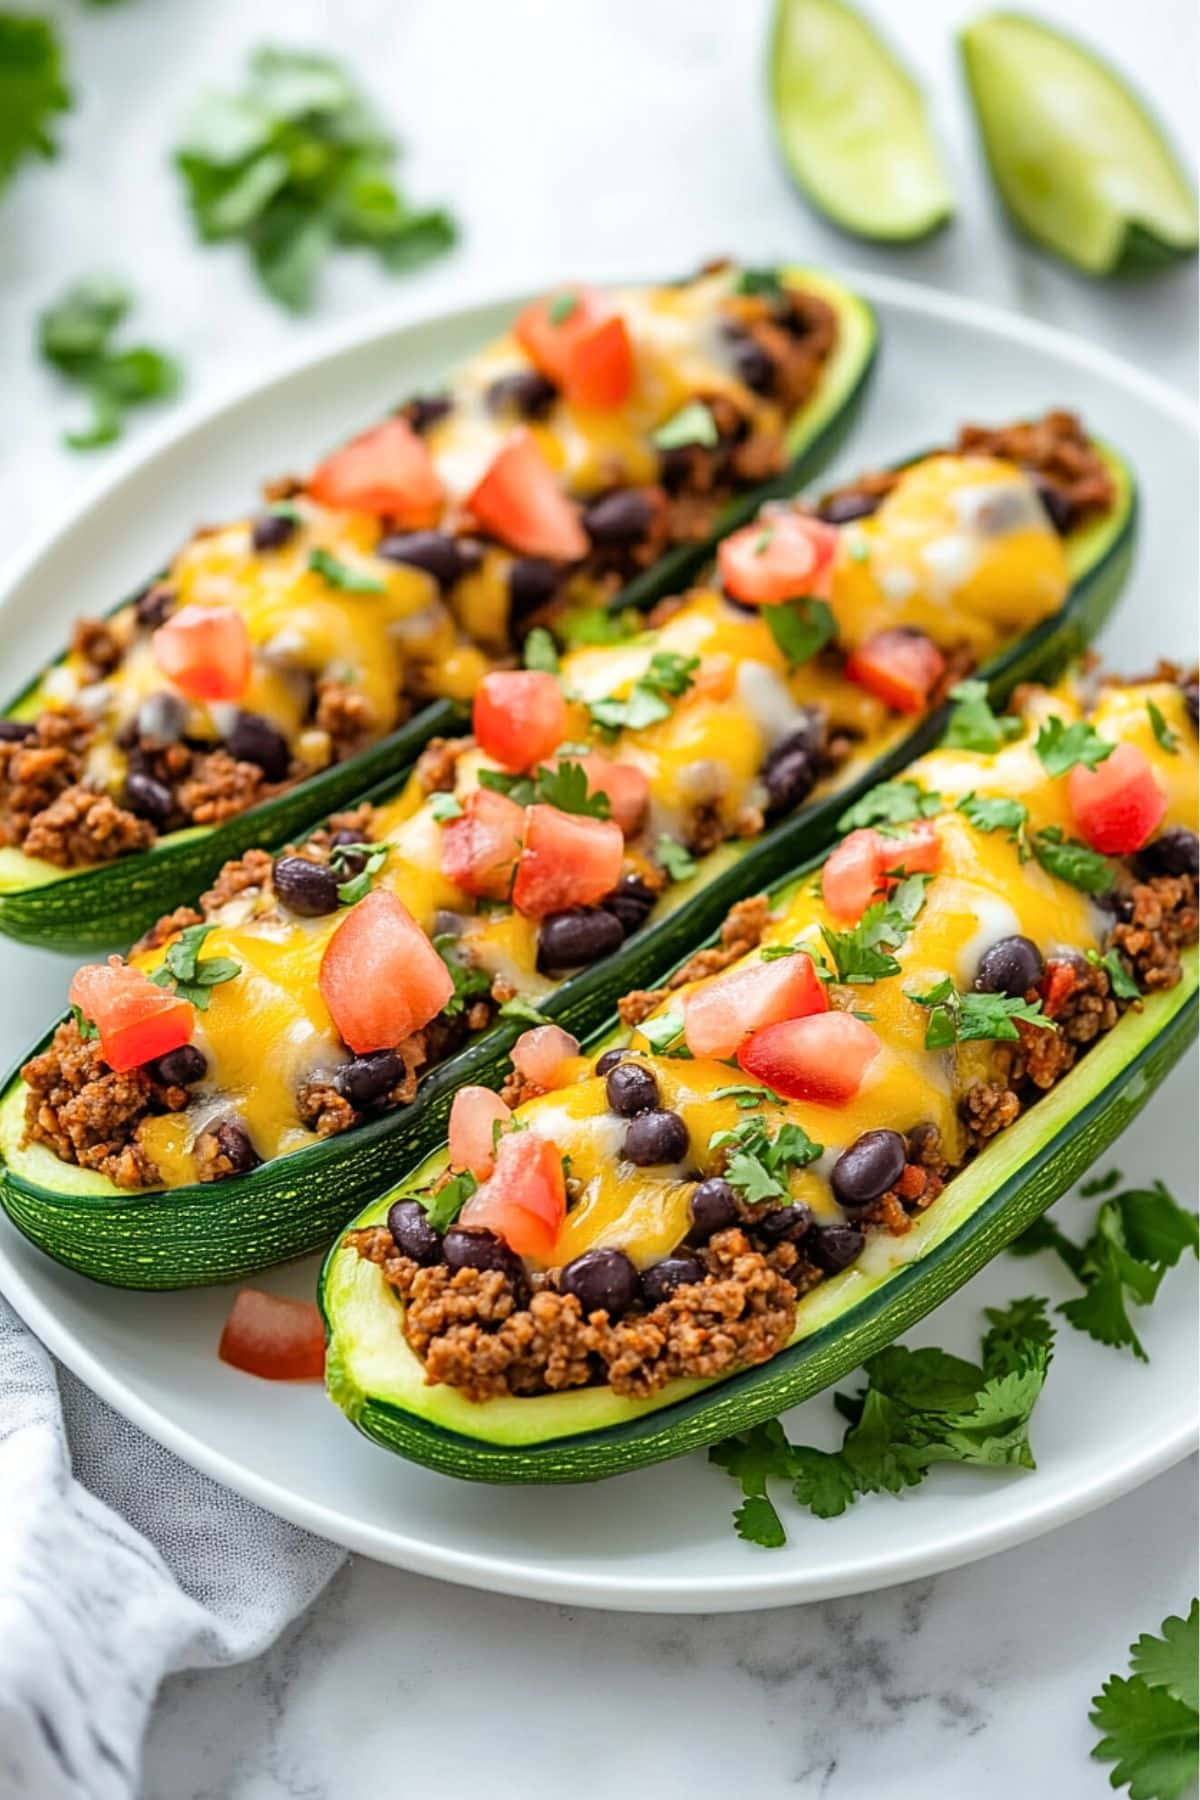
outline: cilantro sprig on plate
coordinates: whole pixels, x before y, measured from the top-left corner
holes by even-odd
[[[777,1420],[721,1441],[709,1451],[709,1459],[739,1481],[745,1498],[733,1517],[739,1537],[769,1549],[786,1543],[786,1530],[767,1488],[771,1479],[790,1482],[793,1499],[822,1519],[840,1515],[863,1493],[899,1494],[922,1481],[936,1464],[950,1462],[982,1468],[1035,1467],[1028,1426],[1050,1365],[1054,1336],[1043,1299],[1028,1296],[1003,1309],[987,1309],[989,1324],[977,1363],[931,1348],[913,1350],[892,1345],[864,1363],[867,1386],[854,1395],[835,1395],[835,1406],[848,1423],[840,1450],[831,1452],[789,1442]]]

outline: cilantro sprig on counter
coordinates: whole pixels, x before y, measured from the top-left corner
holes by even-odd
[[[246,84],[236,93],[210,93],[199,104],[175,156],[198,234],[204,242],[239,242],[247,248],[264,289],[283,306],[298,312],[311,306],[320,269],[336,247],[360,247],[373,251],[390,272],[405,271],[449,249],[457,235],[450,214],[439,208],[412,208],[393,180],[396,146],[345,69],[331,58],[289,49],[263,47],[251,56]]]
[[[1186,1619],[1173,1615],[1163,1620],[1158,1637],[1144,1632],[1129,1649],[1130,1676],[1111,1675],[1091,1703],[1090,1722],[1102,1735],[1090,1754],[1097,1760],[1116,1764],[1110,1775],[1111,1787],[1129,1786],[1131,1800],[1176,1800],[1193,1789],[1200,1767],[1200,1602],[1194,1598]]]
[[[998,993],[960,992],[948,976],[925,993],[907,992],[907,998],[929,1011],[924,1046],[930,1050],[948,1047],[957,1042],[976,1040],[1017,1041],[1020,1035],[1016,1026],[1017,1020],[1042,1029],[1057,1030],[1055,1023],[1044,1015],[1040,1000],[1032,1002]]]
[[[811,1139],[800,1125],[788,1121],[771,1136],[761,1119],[750,1119],[730,1130],[715,1132],[709,1140],[709,1148],[726,1150],[725,1178],[750,1205],[772,1200],[787,1201],[789,1197],[788,1178],[792,1172],[801,1170],[824,1154],[824,1147]]]
[[[923,791],[914,780],[902,779],[880,783],[873,787],[839,817],[836,828],[840,834],[872,826],[897,825],[936,815],[942,811],[944,803],[941,794]]]
[[[768,1549],[784,1545],[787,1531],[767,1488],[770,1480],[789,1481],[794,1500],[822,1519],[839,1516],[863,1493],[900,1493],[920,1483],[937,1463],[951,1462],[988,1469],[1035,1466],[1029,1435],[1030,1419],[1050,1366],[1054,1336],[1043,1299],[1028,1296],[1002,1309],[987,1309],[988,1327],[977,1364],[933,1348],[888,1347],[863,1364],[868,1386],[855,1395],[835,1395],[835,1406],[848,1423],[841,1448],[832,1452],[790,1443],[776,1420],[724,1440],[709,1450],[709,1459],[739,1482],[745,1499],[733,1516],[739,1537]]]
[[[640,730],[670,716],[672,700],[682,697],[692,685],[701,660],[697,656],[685,657],[675,652],[655,651],[646,669],[634,684],[627,698],[606,697],[588,704],[592,721],[605,734],[614,736],[623,729]]]
[[[200,1011],[208,1010],[211,989],[235,978],[241,971],[241,966],[231,959],[223,957],[202,957],[200,953],[205,940],[216,927],[212,924],[196,924],[185,928],[166,950],[163,963],[148,976],[155,985],[174,990],[177,995],[189,1001]]]
[[[1077,764],[1092,770],[1110,756],[1116,746],[1101,737],[1088,722],[1080,720],[1068,725],[1056,714],[1045,719],[1039,730],[1034,748],[1047,774],[1053,778],[1061,777]]]
[[[942,740],[944,747],[964,749],[984,753],[994,753],[1020,735],[1024,729],[1022,719],[1011,715],[997,715],[989,704],[987,683],[977,680],[970,680],[958,683],[949,696],[955,704]]]
[[[822,925],[822,937],[834,963],[837,980],[843,984],[863,985],[900,972],[900,965],[892,953],[903,943],[923,907],[928,874],[915,874],[900,881],[889,898],[868,905],[857,925],[848,931],[836,932]]]
[[[124,285],[107,277],[92,277],[76,283],[60,299],[41,313],[38,323],[38,344],[42,359],[84,390],[92,406],[92,420],[84,428],[64,434],[64,442],[71,448],[83,450],[105,446],[119,438],[127,409],[172,395],[182,382],[179,364],[162,352],[144,345],[115,349],[111,339],[132,308],[132,295]]]
[[[1063,1303],[1058,1310],[1072,1325],[1105,1345],[1128,1349],[1140,1360],[1149,1360],[1131,1319],[1130,1305],[1151,1305],[1168,1269],[1174,1267],[1188,1250],[1200,1255],[1200,1220],[1178,1204],[1160,1179],[1147,1188],[1131,1189],[1105,1198],[1097,1211],[1091,1235],[1078,1245],[1047,1215],[1037,1220],[1009,1248],[1017,1255],[1030,1255],[1046,1248],[1056,1253],[1085,1291],[1079,1296]],[[1089,1184],[1093,1194],[1102,1190],[1099,1184]]]
[[[52,160],[59,150],[52,134],[55,115],[70,109],[71,97],[65,82],[64,60],[58,35],[48,18],[7,12],[0,14],[0,192],[4,189],[22,161],[33,155]]]

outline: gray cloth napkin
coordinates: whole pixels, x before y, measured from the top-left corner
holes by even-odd
[[[344,1558],[342,1551],[259,1509],[181,1462],[107,1407],[57,1363],[0,1296],[0,1800],[130,1800],[138,1793],[141,1740],[157,1688],[167,1674],[243,1661],[258,1655],[321,1590]]]

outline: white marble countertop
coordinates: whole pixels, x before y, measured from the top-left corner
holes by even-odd
[[[1028,312],[1124,353],[1189,395],[1196,383],[1196,271],[1183,268],[1152,284],[1100,285],[1079,280],[1016,243],[999,224],[974,146],[949,31],[977,9],[958,0],[912,0],[902,11],[906,52],[930,88],[962,203],[954,230],[927,245],[891,253],[849,244],[798,205],[770,151],[760,97],[764,0],[290,0],[135,0],[111,10],[45,0],[66,33],[80,103],[64,127],[65,160],[24,174],[0,208],[0,513],[5,548],[52,521],[62,498],[104,465],[62,452],[57,434],[77,413],[30,353],[35,312],[77,274],[110,267],[139,287],[138,335],[179,351],[195,399],[237,383],[340,319],[431,310],[478,292],[575,271],[672,270],[725,250],[762,262],[782,254],[885,270]],[[589,1614],[458,1591],[358,1561],[270,1654],[246,1668],[169,1682],[146,1751],[148,1800],[353,1800],[432,1780],[453,1795],[481,1774],[492,1797],[707,1792],[998,1799],[1025,1792],[1070,1800],[1108,1792],[1105,1771],[1088,1761],[1087,1702],[1135,1636],[1185,1604],[1195,1585],[1195,1468],[1188,1464],[1067,1531],[966,1570],[873,1596],[765,1614],[684,1619]],[[314,318],[288,320],[255,290],[238,253],[197,251],[165,153],[196,89],[232,80],[247,47],[270,40],[327,48],[354,61],[411,146],[407,169],[414,198],[452,201],[465,227],[461,249],[425,274],[393,284],[358,257],[331,268]],[[1137,79],[1194,154],[1196,18],[1191,0],[1044,0],[1040,11],[1088,34]]]

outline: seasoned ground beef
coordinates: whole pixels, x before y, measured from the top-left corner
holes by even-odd
[[[119,805],[108,795],[81,785],[70,786],[31,820],[21,846],[26,854],[64,868],[109,862],[122,855],[148,848],[156,836],[152,826]]]
[[[71,651],[83,660],[87,679],[93,681],[100,680],[119,664],[125,649],[125,634],[119,632],[111,622],[100,619],[81,618],[76,623],[71,638]]]
[[[194,824],[215,825],[237,815],[278,789],[279,784],[268,784],[261,769],[254,764],[237,760],[223,748],[195,757],[190,774],[180,784],[177,797],[180,807]]]
[[[181,906],[162,916],[133,945],[129,954],[131,958],[158,948],[177,932],[203,922],[203,914],[190,906]]]
[[[739,356],[750,385],[779,402],[789,413],[803,405],[813,394],[824,364],[836,342],[837,320],[833,309],[818,296],[786,290],[777,295],[753,294],[732,296],[725,304],[731,337],[754,346],[761,355]]]
[[[431,739],[417,761],[415,772],[419,784],[425,794],[452,791],[455,785],[457,761],[467,751],[475,746],[472,738],[436,738]]]
[[[80,711],[73,710],[42,714],[25,739],[0,742],[0,844],[22,847],[32,820],[61,794],[80,781],[83,773],[83,754],[93,734],[93,727]]]
[[[316,729],[328,733],[334,748],[335,760],[342,759],[358,750],[378,728],[378,722],[367,697],[346,683],[326,677],[317,683]]]
[[[1131,965],[1134,978],[1144,991],[1153,992],[1173,987],[1180,978],[1179,949],[1197,940],[1197,880],[1191,875],[1177,876],[1156,876],[1145,882],[1136,882],[1121,898],[1129,914],[1114,926],[1109,940]]]
[[[154,1184],[159,1177],[157,1168],[139,1147],[136,1129],[152,1109],[154,1091],[148,1075],[140,1069],[118,1074],[108,1069],[95,1042],[84,1040],[73,1018],[58,1027],[48,1048],[25,1064],[23,1073],[27,1086],[24,1143],[42,1143],[63,1161],[102,1173],[119,1186],[133,1188]]]
[[[249,890],[265,890],[272,884],[273,858],[266,850],[250,849],[239,858],[225,862],[213,886],[200,896],[199,905],[205,917],[211,917],[230,900]]]
[[[352,840],[365,843],[372,841],[376,808],[367,801],[353,808],[331,815],[325,826],[313,832],[300,845],[288,845],[286,854],[304,854],[319,860],[326,860],[335,840],[341,843],[348,843]],[[352,838],[342,836],[346,833],[352,834]]]

